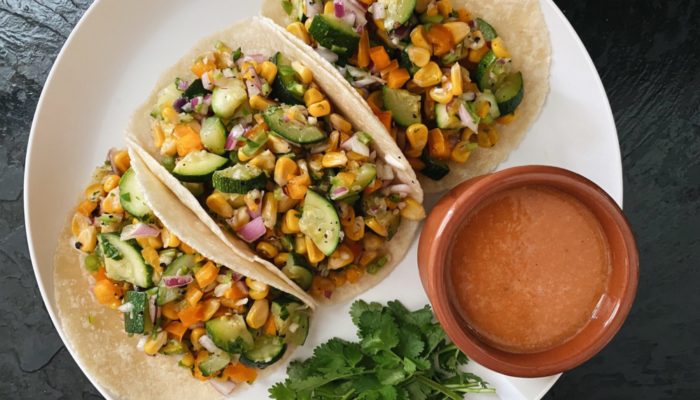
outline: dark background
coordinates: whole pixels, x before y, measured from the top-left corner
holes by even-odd
[[[635,231],[641,256],[641,278],[636,302],[625,325],[609,346],[586,364],[564,375],[545,399],[700,399],[700,130],[700,3],[692,0],[680,1],[558,0],[558,4],[581,37],[597,67],[609,96],[619,134],[624,170],[624,208]],[[68,354],[49,320],[35,282],[25,238],[22,198],[23,169],[28,135],[36,104],[51,66],[65,40],[91,0],[0,1],[0,398],[69,398],[101,398]]]

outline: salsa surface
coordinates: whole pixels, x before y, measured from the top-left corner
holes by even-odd
[[[605,292],[609,278],[610,266],[608,243],[600,223],[587,207],[571,195],[550,187],[531,185],[506,190],[492,196],[467,216],[457,233],[449,260],[450,289],[464,319],[481,338],[493,346],[509,352],[530,353],[544,351],[567,341],[577,334],[592,318],[597,304]]]

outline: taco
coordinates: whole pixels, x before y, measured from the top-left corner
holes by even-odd
[[[207,38],[165,74],[148,100],[135,114],[129,129],[129,140],[154,173],[233,250],[248,260],[255,261],[324,302],[339,302],[353,297],[383,279],[404,256],[425,213],[422,204],[423,194],[413,171],[393,141],[385,133],[376,119],[356,113],[363,107],[359,100],[345,93],[328,71],[303,62],[303,50],[291,45],[270,23],[254,17]]]
[[[462,181],[491,171],[513,151],[539,114],[549,89],[550,46],[546,25],[537,0],[502,0],[498,1],[444,0],[264,0],[263,13],[289,33],[287,37],[300,48],[315,48],[308,56],[332,72],[348,93],[365,100],[365,113],[372,112],[385,126],[417,172],[424,190],[431,193],[452,188]]]
[[[55,290],[61,325],[71,348],[79,363],[93,372],[95,382],[115,398],[145,399],[154,398],[214,398],[217,392],[229,395],[239,386],[244,387],[267,373],[306,339],[313,300],[269,271],[234,254],[147,169],[137,155],[118,150],[112,153],[112,162],[97,169],[60,240],[55,261]]]

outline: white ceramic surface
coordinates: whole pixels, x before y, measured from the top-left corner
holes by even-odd
[[[124,146],[123,133],[131,112],[144,100],[162,71],[174,62],[201,37],[220,29],[241,18],[258,14],[259,2],[253,1],[209,0],[203,3],[181,0],[98,0],[88,10],[66,42],[48,78],[37,107],[27,152],[24,195],[27,236],[37,281],[50,315],[61,337],[66,341],[55,308],[52,259],[57,237],[69,209],[74,206],[78,195],[89,179],[94,166],[102,162],[109,147]],[[618,201],[622,203],[622,170],[616,130],[607,98],[597,73],[584,47],[564,16],[550,0],[542,0],[542,6],[551,35],[553,50],[551,90],[542,114],[519,148],[502,167],[530,164],[547,164],[571,169],[595,181]],[[409,307],[417,308],[428,302],[418,279],[415,244],[398,268],[382,283],[360,297],[383,302],[398,298]],[[476,396],[471,398],[540,399],[557,380],[558,376],[535,379],[519,379],[504,376],[473,364],[469,367],[497,387],[498,395]],[[353,339],[355,330],[348,315],[349,303],[318,311],[307,344],[296,353],[297,357],[308,357],[316,345],[334,336]],[[284,367],[277,374],[245,391],[239,398],[266,398],[268,385],[284,378]],[[106,397],[112,395],[98,387]],[[85,374],[95,383],[89,371]]]

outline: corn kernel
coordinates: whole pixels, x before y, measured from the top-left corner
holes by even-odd
[[[180,241],[178,237],[168,230],[167,228],[163,227],[161,231],[161,239],[163,243],[163,246],[167,248],[176,248],[180,245]]]
[[[419,86],[425,88],[434,86],[440,83],[443,75],[441,70],[437,63],[431,61],[416,72],[412,80]]]
[[[432,47],[427,40],[426,35],[425,29],[424,29],[423,25],[419,25],[413,29],[410,35],[411,43],[415,46],[423,48],[427,50],[432,54]]]
[[[500,124],[508,124],[512,122],[515,118],[515,112],[505,115],[502,116],[497,119],[496,122]]]
[[[102,196],[106,194],[103,190],[103,184],[96,183],[87,187],[84,192],[85,199],[92,202],[95,202]]]
[[[277,222],[277,200],[272,192],[266,192],[264,198],[261,215],[263,219],[265,226],[270,229],[274,229]]]
[[[167,340],[167,332],[162,331],[157,334],[155,338],[151,336],[148,338],[144,346],[144,352],[149,355],[155,355],[166,342]]]
[[[331,109],[330,104],[327,100],[323,100],[308,107],[309,114],[317,118],[325,116],[331,114]]]
[[[262,327],[268,319],[270,309],[269,305],[269,301],[266,299],[261,299],[255,301],[248,312],[246,316],[246,322],[249,327],[253,329],[257,329]]]
[[[332,126],[337,130],[342,133],[350,134],[352,130],[352,125],[344,118],[336,113],[330,114],[330,121]]]
[[[373,231],[379,235],[383,237],[389,236],[388,235],[388,231],[386,227],[381,224],[374,218],[368,218],[365,223]]]
[[[446,18],[449,17],[452,12],[453,8],[451,3],[450,0],[439,0],[437,3],[437,8],[439,12],[442,16]]]
[[[311,44],[310,36],[305,26],[300,22],[295,22],[287,26],[286,30],[308,45]]]
[[[354,255],[348,246],[344,245],[340,245],[329,257],[327,268],[333,270],[337,269],[342,268],[350,264],[354,261]]]
[[[111,190],[103,200],[101,204],[101,211],[112,214],[120,214],[124,212],[118,195],[116,194],[119,188]]]
[[[489,114],[490,110],[490,103],[486,101],[483,101],[477,105],[477,114],[480,118],[484,118]]]
[[[307,107],[309,107],[313,104],[319,103],[319,102],[323,101],[325,97],[324,96],[317,88],[311,87],[304,93],[304,101]]]
[[[154,145],[158,148],[161,148],[165,140],[165,134],[163,130],[160,125],[161,124],[155,123],[152,129]]]
[[[307,253],[306,243],[306,239],[304,235],[300,235],[296,237],[295,236],[294,251],[295,253],[303,255]]]
[[[408,155],[414,157],[419,157],[425,147],[427,143],[428,137],[428,130],[425,124],[411,124],[406,130],[406,137],[410,145],[410,151],[407,152]]]
[[[110,192],[110,191],[118,186],[120,181],[120,177],[117,175],[113,174],[106,177],[103,182],[103,190],[106,192]]]
[[[249,99],[249,105],[254,109],[260,111],[264,111],[270,106],[274,104],[273,102],[259,95],[255,95]]]
[[[251,159],[248,164],[257,167],[261,169],[269,174],[274,170],[275,166],[275,157],[270,150],[266,150]]]
[[[195,351],[202,349],[202,347],[200,343],[199,344],[199,339],[206,333],[205,329],[201,327],[199,327],[192,330],[190,334],[190,341]]]
[[[287,211],[285,215],[283,220],[281,229],[283,233],[288,234],[300,233],[299,221],[300,219],[300,213],[296,210],[292,209]]]
[[[179,120],[179,115],[171,105],[167,105],[162,108],[161,113],[162,118],[167,122],[174,124],[178,122]]]
[[[130,158],[127,150],[123,150],[114,155],[113,160],[115,166],[122,174],[127,171],[130,167]]]
[[[288,257],[290,253],[285,252],[281,252],[276,256],[275,257],[273,261],[276,266],[280,267],[284,266],[287,262]]]
[[[88,226],[80,232],[77,238],[76,243],[76,247],[80,246],[79,249],[81,251],[87,253],[94,251],[96,244],[96,230],[94,226]]]
[[[97,202],[88,200],[85,200],[80,203],[76,209],[77,212],[85,216],[90,216],[97,207]]]
[[[322,161],[322,166],[325,168],[335,168],[342,167],[346,165],[348,161],[347,157],[343,151],[339,152],[329,152],[324,155]]]
[[[287,184],[290,178],[296,174],[298,170],[297,164],[289,157],[280,157],[277,161],[275,165],[274,172],[274,180],[279,186],[283,186]]]
[[[322,252],[320,250],[311,239],[309,236],[305,236],[307,255],[309,262],[313,264],[316,264],[321,261],[325,258],[325,254]]]
[[[155,268],[156,267],[160,268],[160,258],[157,251],[152,247],[144,247],[141,252],[142,255],[145,261],[150,265]]]
[[[429,63],[431,56],[431,54],[429,50],[423,47],[412,45],[407,48],[407,53],[411,62],[419,67],[423,67]]]
[[[256,251],[263,257],[268,259],[272,259],[278,255],[279,251],[274,245],[266,241],[260,241],[256,247]]]
[[[267,82],[271,84],[274,80],[276,76],[278,71],[277,66],[273,63],[269,61],[264,61],[260,67],[261,71],[260,74]]]
[[[220,216],[224,218],[231,218],[233,215],[233,207],[229,204],[221,193],[215,192],[210,195],[206,200],[207,207]]]
[[[422,205],[412,198],[409,197],[404,200],[405,206],[401,209],[400,213],[402,217],[411,220],[423,220],[426,216],[425,210]]]
[[[454,95],[451,89],[447,89],[443,87],[434,86],[429,91],[429,96],[436,102],[442,104],[446,104],[453,100]]]
[[[467,23],[461,22],[455,21],[457,22],[447,22],[442,25],[449,30],[453,37],[455,43],[459,43],[463,41],[469,33],[470,29]]]
[[[250,298],[255,299],[253,300],[258,300],[266,298],[269,293],[269,287],[265,284],[264,289],[260,290],[250,290],[248,294]]]
[[[310,84],[313,80],[313,75],[312,71],[301,63],[297,61],[292,61],[291,65],[293,69],[296,73],[300,80],[304,84]]]
[[[462,71],[460,63],[456,63],[451,67],[450,74],[450,79],[452,94],[455,96],[460,96],[463,92],[463,86]]]
[[[491,48],[494,53],[495,56],[499,58],[510,58],[511,56],[506,47],[501,37],[497,37],[491,41]]]
[[[324,5],[323,11],[325,15],[326,14],[335,16],[335,12],[334,1],[327,1]]]

